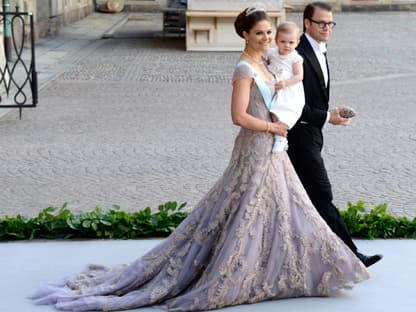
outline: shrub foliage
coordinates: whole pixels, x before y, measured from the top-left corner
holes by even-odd
[[[140,211],[132,212],[121,211],[119,206],[113,205],[112,208],[105,211],[98,207],[90,212],[74,215],[67,207],[66,202],[61,208],[51,207],[46,208],[33,218],[28,218],[21,216],[0,218],[0,240],[33,239],[85,238],[128,239],[150,237],[161,237],[168,236],[187,215],[187,212],[182,211],[186,203],[179,205],[175,202],[168,202],[159,206],[157,212],[154,212],[148,207]]]
[[[73,214],[67,207],[66,202],[61,208],[53,207],[44,208],[36,217],[30,218],[22,216],[11,217],[7,216],[0,218],[0,241],[12,240],[37,239],[97,238],[110,239],[130,239],[152,237],[164,237],[170,234],[189,213],[183,210],[187,203],[178,204],[177,202],[171,201],[157,207],[157,211],[153,213],[150,207],[134,212],[121,211],[119,206],[114,205],[105,211],[98,207],[89,213]],[[416,218],[410,220],[405,217],[395,217],[386,213],[387,204],[378,205],[370,204],[367,210],[364,201],[359,201],[354,205],[349,202],[347,209],[340,211],[350,232],[353,237],[370,239],[379,238],[416,238]]]
[[[350,202],[347,203],[348,206],[346,210],[341,210],[340,212],[352,236],[358,238],[365,238],[369,239],[380,238],[416,238],[416,216],[412,221],[405,217],[396,217],[387,213],[387,204],[373,205],[375,204],[368,204],[369,208],[367,210],[364,201],[358,201],[355,205]]]

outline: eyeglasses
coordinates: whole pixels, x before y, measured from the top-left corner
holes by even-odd
[[[336,23],[332,21],[330,22],[316,21],[312,19],[308,19],[312,22],[316,24],[317,24],[320,29],[324,29],[327,26],[331,29],[336,26]]]

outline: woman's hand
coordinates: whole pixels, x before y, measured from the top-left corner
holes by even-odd
[[[269,122],[268,131],[269,132],[283,137],[287,137],[288,131],[288,125],[278,120],[271,122]]]

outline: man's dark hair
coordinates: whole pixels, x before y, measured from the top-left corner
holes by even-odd
[[[317,8],[330,12],[332,11],[332,7],[329,3],[323,2],[312,2],[305,7],[303,15],[303,30],[305,33],[305,22],[304,24],[305,19],[311,20],[314,14],[315,10],[315,8]]]

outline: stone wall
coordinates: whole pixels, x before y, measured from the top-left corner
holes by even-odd
[[[341,10],[345,11],[354,10],[416,10],[416,0],[322,0],[330,3],[334,6],[334,10]],[[166,6],[167,0],[124,0],[125,8],[129,10],[130,9],[136,11],[154,11],[156,6],[162,8]],[[303,10],[303,7],[314,0],[278,0],[278,1],[290,6],[297,10]],[[213,2],[217,2],[221,4],[225,2],[230,2],[230,0],[206,0],[206,5],[210,6]],[[191,1],[194,4],[199,2],[203,2],[203,0],[188,0],[188,8]],[[239,2],[262,2],[262,0],[254,0],[250,1],[246,0],[242,0]],[[265,0],[263,2],[272,3],[277,0]]]
[[[53,35],[57,34],[62,26],[75,22],[85,17],[94,11],[94,0],[10,0],[10,11],[16,11],[16,6],[18,6],[20,12],[32,12],[34,17],[35,27],[34,35],[36,43],[39,38],[48,35]],[[3,27],[0,27],[0,66],[5,63],[4,50]],[[24,36],[30,36],[30,28],[27,26]],[[3,1],[0,1],[0,11],[3,11]]]
[[[416,10],[416,0],[326,0],[325,2],[331,3],[336,11],[349,11],[390,10]],[[308,3],[313,2],[310,0],[284,0],[284,4],[291,6],[294,10],[298,11],[303,9]]]
[[[62,26],[75,22],[89,15],[94,9],[94,0],[10,0],[10,10],[15,12],[17,4],[19,7],[19,11],[28,12],[33,12],[36,26],[36,31],[35,38],[46,36],[48,34],[56,34]],[[0,1],[1,6],[4,1]]]
[[[35,0],[37,3],[37,15],[38,17],[36,21],[37,27],[37,35],[41,37],[49,34],[52,35],[56,35],[62,26],[75,22],[82,19],[94,11],[93,0]]]
[[[64,24],[67,24],[72,23],[81,19],[82,19],[88,15],[93,11],[93,1],[91,0],[56,0],[62,2],[63,2],[63,12]]]
[[[27,12],[31,12],[34,14],[35,26],[35,35],[36,41],[39,37],[43,37],[49,34],[56,34],[62,26],[79,20],[87,16],[94,10],[93,4],[93,0],[10,0],[10,10],[15,12],[17,4],[19,7],[19,11]]]

